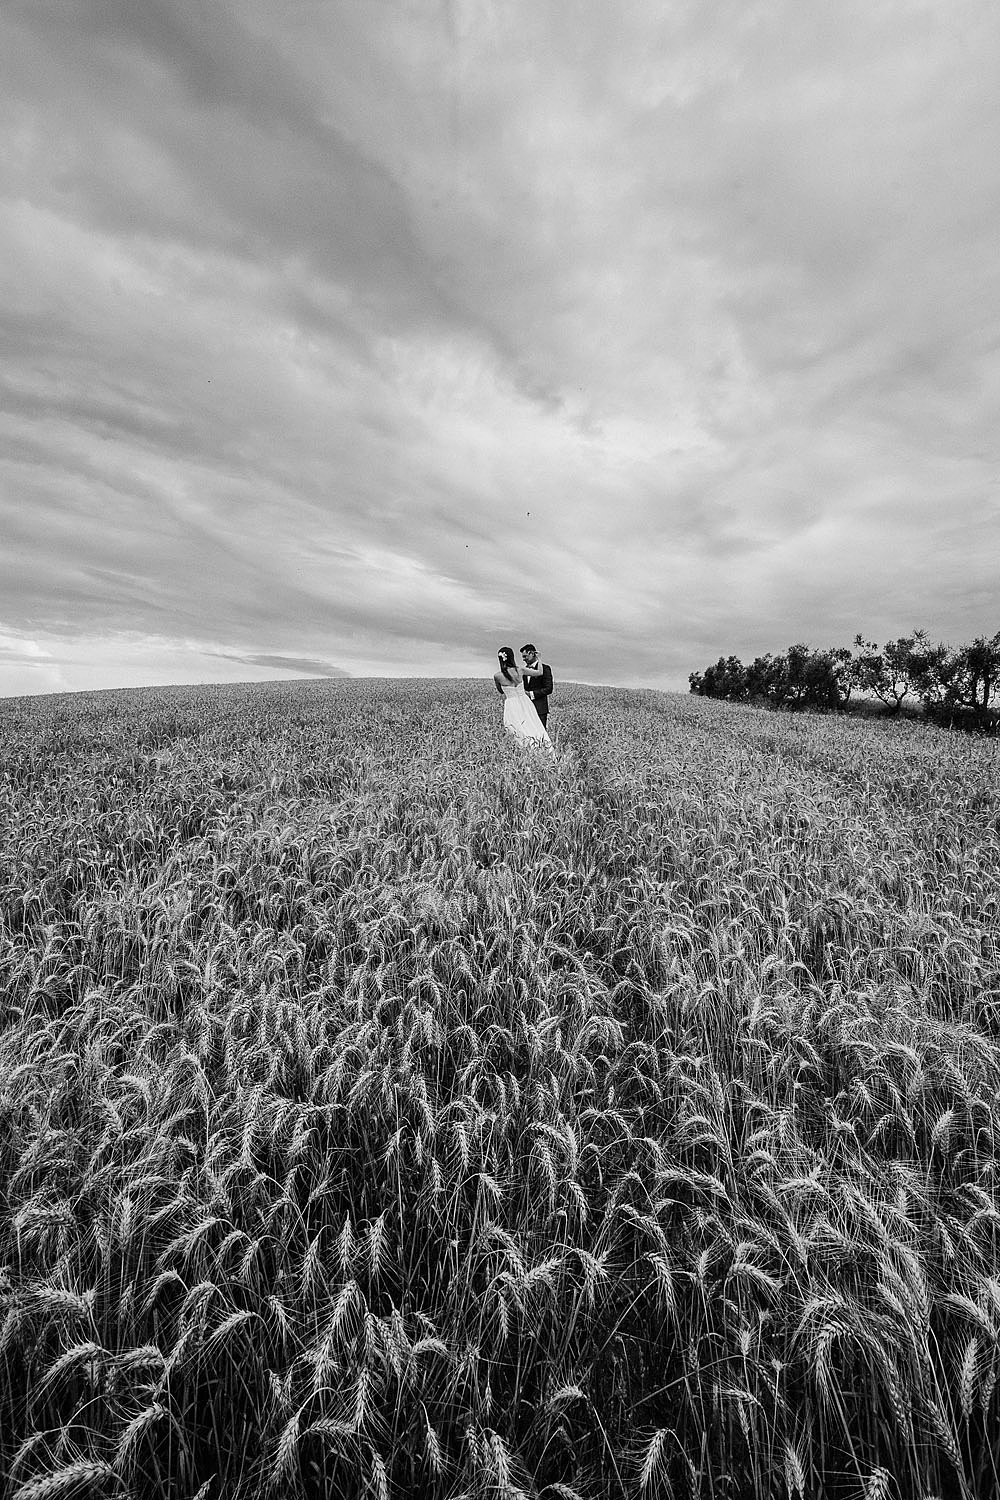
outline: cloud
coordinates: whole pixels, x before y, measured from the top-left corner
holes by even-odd
[[[60,171],[52,187],[63,197],[70,195],[74,214],[97,228],[130,236],[145,231],[201,248],[228,248],[253,258],[306,255],[330,275],[342,271],[386,293],[395,278],[402,288],[412,275],[413,253],[404,198],[390,177],[326,117],[323,97],[284,62],[274,45],[260,40],[225,5],[208,9],[194,0],[151,0],[139,8],[123,0],[89,0],[70,11],[52,0],[13,6],[12,53],[26,63],[30,75],[22,82],[20,67],[8,77],[15,98],[21,95],[25,135],[55,148]]]
[[[280,672],[292,672],[309,676],[348,678],[351,674],[326,661],[312,658],[286,656],[268,653],[241,655],[220,652],[229,660],[238,661]]]
[[[262,0],[229,3],[21,0],[0,12],[0,530],[0,627],[43,647],[71,686],[121,671],[303,671],[488,673],[499,640],[533,637],[565,677],[674,685],[717,654],[894,634],[918,624],[955,641],[995,627],[1000,316],[997,19],[980,0],[958,0],[950,15],[913,0],[752,0],[707,8],[686,0],[605,9],[545,0],[496,5],[420,0],[399,7],[307,0],[280,16]],[[75,639],[109,654],[91,668],[64,645]]]

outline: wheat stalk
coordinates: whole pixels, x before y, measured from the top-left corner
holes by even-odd
[[[116,1480],[115,1470],[107,1464],[99,1461],[79,1461],[20,1485],[13,1492],[11,1500],[56,1500],[56,1497],[77,1496],[100,1493]]]

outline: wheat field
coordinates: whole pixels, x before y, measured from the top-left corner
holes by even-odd
[[[0,702],[0,1466],[8,1497],[439,1497],[499,1500],[669,1496],[948,1500],[997,1494],[1000,1339],[996,1133],[1000,1119],[1000,745],[913,724],[777,715],[684,696],[559,685],[550,721],[559,761],[540,764],[503,740],[492,683],[349,681],[108,693]]]

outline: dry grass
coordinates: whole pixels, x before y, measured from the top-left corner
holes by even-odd
[[[10,1497],[434,1496],[977,1497],[996,1494],[1000,1284],[996,1167],[1000,1098],[1000,747],[914,725],[780,717],[702,700],[564,686],[553,714],[559,764],[524,763],[500,735],[494,694],[475,684],[337,683],[14,700],[0,705],[0,1462]]]

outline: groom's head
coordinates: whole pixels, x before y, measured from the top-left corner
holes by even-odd
[[[520,648],[522,657],[526,665],[533,666],[537,658],[537,653],[536,648],[533,643],[527,643]]]

